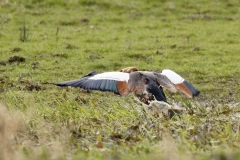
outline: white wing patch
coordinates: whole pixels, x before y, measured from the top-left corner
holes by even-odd
[[[179,75],[173,71],[168,69],[164,69],[162,72],[162,75],[163,73],[166,77],[167,75],[167,77],[172,83],[177,84],[183,83],[184,79]]]
[[[129,73],[119,72],[105,72],[100,74],[94,75],[95,76],[89,78],[89,79],[96,80],[105,79],[109,80],[124,81],[128,82],[130,75],[129,77]]]

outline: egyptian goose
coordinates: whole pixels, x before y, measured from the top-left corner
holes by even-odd
[[[137,97],[146,104],[153,100],[168,102],[162,88],[163,87],[172,92],[179,92],[189,98],[196,96],[200,93],[195,87],[185,80],[179,75],[173,71],[168,69],[165,69],[160,73],[144,71],[138,71],[136,67],[129,67],[123,69],[119,72],[110,72],[98,73],[94,71],[79,79],[55,83],[54,84],[58,86],[69,86],[82,88],[86,90],[92,90],[109,91],[124,96],[128,95],[129,93],[133,93]]]

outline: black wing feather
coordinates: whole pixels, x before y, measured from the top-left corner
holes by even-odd
[[[61,87],[65,86],[69,86],[82,88],[86,90],[93,90],[108,91],[116,93],[114,94],[119,94],[118,90],[117,89],[116,83],[118,83],[114,80],[102,79],[99,80],[89,79],[91,76],[85,76],[81,78],[76,80],[67,81],[56,83],[54,84]],[[90,75],[92,72],[89,74],[87,75]],[[92,73],[95,74],[95,73],[96,72]]]
[[[63,87],[64,86],[80,87],[81,87],[83,82],[84,82],[85,79],[87,79],[87,78],[83,78],[81,79],[73,80],[69,81],[59,82],[60,83],[55,83],[55,85]]]
[[[191,92],[193,96],[194,98],[194,96],[198,96],[200,93],[200,91],[193,86],[193,85],[188,82],[189,81],[184,80],[184,82],[183,82]]]

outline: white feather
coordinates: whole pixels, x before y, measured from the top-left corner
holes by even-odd
[[[95,80],[104,79],[113,80],[120,81],[124,81],[128,82],[129,78],[129,73],[119,72],[105,72],[100,74],[94,75],[95,76],[88,78],[91,79]]]
[[[164,69],[162,72],[162,75],[163,73],[166,77],[167,75],[167,77],[172,83],[177,84],[183,83],[184,80],[183,77],[182,77],[173,71],[168,69]]]

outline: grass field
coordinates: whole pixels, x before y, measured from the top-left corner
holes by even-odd
[[[149,159],[201,159],[240,159],[240,103],[240,54],[239,41],[240,31],[240,2],[236,0],[187,0],[177,1],[171,0],[133,1],[123,0],[0,0],[0,155],[0,159],[36,159],[40,160],[51,159],[87,159],[91,160],[106,159],[117,159],[121,160],[134,159],[144,160]],[[171,94],[166,91],[169,102],[185,106],[186,112],[169,120],[148,116],[134,100],[133,96],[121,97],[112,93],[94,91],[90,92],[74,88],[60,88],[44,82],[58,82],[78,78],[94,70],[98,72],[111,71],[116,71],[129,66],[135,66],[141,70],[160,71],[165,68],[174,70],[198,88],[201,92],[200,96],[190,100],[185,98],[178,94]]]

